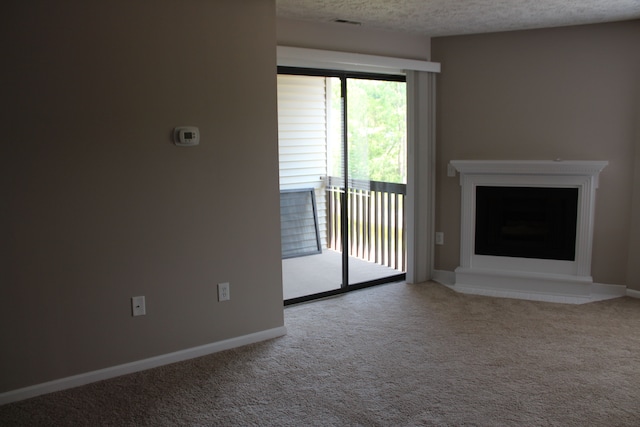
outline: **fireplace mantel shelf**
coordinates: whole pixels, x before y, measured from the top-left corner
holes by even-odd
[[[608,165],[607,161],[558,160],[454,160],[450,162],[453,167],[462,174],[507,174],[520,175],[524,174],[533,175],[582,175],[593,176],[598,174]]]

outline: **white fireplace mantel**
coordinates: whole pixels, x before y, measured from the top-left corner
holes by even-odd
[[[547,160],[455,160],[450,162],[453,167],[461,174],[461,180],[466,175],[474,174],[491,175],[544,175],[567,176],[582,176],[594,179],[595,188],[597,188],[597,180],[600,172],[609,164],[605,161]]]
[[[599,173],[609,163],[605,161],[550,160],[546,161],[516,160],[454,160],[449,163],[460,173],[460,184],[462,188],[460,265],[455,272],[455,288],[461,292],[567,302],[566,297],[574,297],[588,300],[592,291],[591,263],[595,201]],[[475,254],[476,186],[551,187],[578,188],[578,211],[576,235],[576,255],[573,261],[550,260],[481,255]]]

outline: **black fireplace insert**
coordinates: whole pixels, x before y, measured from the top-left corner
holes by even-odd
[[[476,186],[476,197],[475,254],[486,255],[542,259],[575,261],[578,194],[578,188],[538,187]]]

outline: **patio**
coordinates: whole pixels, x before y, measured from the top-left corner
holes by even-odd
[[[342,253],[326,248],[321,254],[286,259],[282,260],[283,272],[283,292],[285,300],[340,288],[342,280],[341,266],[342,258]],[[351,284],[366,282],[403,273],[392,268],[357,258],[349,257],[349,276]]]

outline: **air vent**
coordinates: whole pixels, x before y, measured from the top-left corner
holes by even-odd
[[[353,21],[344,19],[336,19],[332,22],[343,24],[358,25],[362,25],[362,23],[357,21]]]

